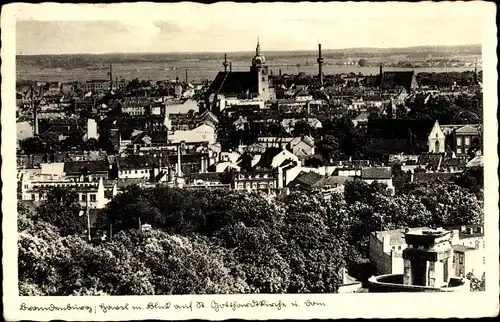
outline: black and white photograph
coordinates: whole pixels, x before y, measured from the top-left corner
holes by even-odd
[[[99,296],[252,295],[379,293],[484,293],[498,276],[488,274],[488,267],[498,267],[497,253],[487,257],[488,243],[496,244],[496,235],[486,238],[491,221],[485,220],[487,197],[498,193],[496,172],[484,172],[489,161],[496,170],[496,128],[486,128],[485,119],[496,117],[496,106],[486,102],[482,91],[497,91],[485,79],[496,71],[485,66],[485,9],[474,4],[360,3],[182,3],[163,4],[83,5],[26,4],[13,21],[13,70],[8,94],[15,97],[15,105],[1,104],[15,118],[8,132],[2,115],[2,141],[12,138],[15,166],[2,168],[2,178],[16,177],[10,188],[16,200],[2,206],[4,214],[16,220],[11,240],[18,252],[9,260],[15,262],[18,298]],[[498,217],[498,205],[494,205],[488,216]],[[495,147],[484,144],[492,132]],[[49,14],[52,6],[61,6],[59,14]],[[254,306],[273,306],[282,304],[254,302]],[[2,145],[2,160],[8,150]],[[326,304],[309,301],[310,306]]]

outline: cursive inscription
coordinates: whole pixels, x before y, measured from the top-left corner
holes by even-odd
[[[91,306],[87,306],[73,305],[68,303],[66,306],[59,306],[52,304],[45,306],[28,305],[25,303],[21,303],[20,308],[21,311],[87,311],[90,313],[94,312],[93,311]]]
[[[127,303],[124,305],[106,305],[103,303],[99,305],[99,307],[103,313],[107,313],[109,311],[125,311],[129,310],[129,304]]]
[[[232,311],[236,311],[236,309],[243,308],[266,307],[276,308],[278,311],[287,306],[285,303],[280,300],[276,302],[271,302],[264,300],[256,301],[258,300],[253,300],[249,302],[243,302],[243,303],[236,301],[228,301],[220,303],[212,299],[211,303],[211,307],[216,313],[223,309],[231,309]]]
[[[323,307],[327,305],[323,302],[308,300],[302,302],[292,301],[286,303],[281,300],[274,301],[260,300],[254,300],[242,302],[238,301],[222,301],[212,300],[209,302],[200,301],[178,302],[149,302],[145,305],[124,303],[120,305],[110,305],[102,303],[97,306],[93,307],[86,305],[80,305],[68,304],[65,306],[59,306],[52,304],[45,306],[29,305],[23,302],[20,306],[20,311],[86,311],[90,313],[102,313],[106,314],[116,312],[144,310],[156,310],[160,311],[164,310],[175,311],[196,311],[208,309],[216,312],[227,311],[235,311],[239,309],[268,308],[274,309],[280,311],[289,307],[293,308],[304,307]]]

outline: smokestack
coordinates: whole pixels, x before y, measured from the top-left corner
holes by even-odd
[[[281,69],[279,69],[279,75],[281,78],[282,74]]]
[[[224,54],[224,60],[223,64],[224,68],[224,72],[227,72],[227,68],[228,64],[227,59],[227,54]]]
[[[39,124],[38,115],[37,111],[39,107],[35,102],[34,90],[32,93],[32,102],[34,118],[34,125],[33,123],[34,131],[34,136],[38,136],[39,134]],[[40,103],[43,98],[43,85],[40,85]],[[40,105],[40,104],[41,103],[37,104]]]
[[[117,90],[118,88],[118,78],[116,75],[115,80],[115,86]]]
[[[322,57],[322,55],[321,44],[318,44],[318,58],[317,60],[319,72],[318,76],[319,78],[320,84],[323,85],[323,75],[322,66],[324,62],[324,60]]]
[[[232,62],[230,62],[229,65],[230,70],[228,71],[232,72]]]
[[[110,80],[110,91],[113,87],[113,82],[112,69],[112,65],[110,64],[109,68],[110,68],[109,72]]]
[[[186,69],[185,72],[185,82],[187,85],[188,81],[188,69]]]
[[[383,63],[381,61],[379,68],[379,72],[381,78],[383,75]]]
[[[181,177],[181,144],[179,144],[177,148],[177,177]]]

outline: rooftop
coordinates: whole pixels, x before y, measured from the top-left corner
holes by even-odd
[[[390,167],[363,167],[361,170],[361,178],[364,179],[390,179],[392,178],[392,174],[391,169]]]

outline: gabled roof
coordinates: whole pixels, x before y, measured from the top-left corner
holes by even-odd
[[[484,156],[480,155],[473,158],[473,159],[469,161],[466,165],[467,168],[476,167],[482,167],[483,165],[483,157]]]
[[[349,181],[353,181],[355,179],[354,177],[342,176],[327,176],[329,177],[324,177],[312,185],[312,187],[319,188],[325,187],[326,186],[330,186],[334,187],[345,184],[345,182]]]
[[[441,167],[465,167],[467,162],[465,159],[461,158],[444,158],[441,163]]]
[[[270,147],[272,148],[267,148],[263,154],[262,152],[262,154],[259,161],[256,165],[256,167],[263,168],[271,168],[271,165],[274,158],[277,155],[283,150],[280,148]]]
[[[420,140],[427,140],[430,133],[436,121],[426,120],[396,119],[369,119],[367,126],[367,136],[373,138],[381,138],[390,139],[394,138],[405,139],[410,139],[410,133]]]
[[[223,173],[215,172],[208,172],[206,173],[197,173],[189,174],[188,177],[191,180],[201,180],[207,182],[221,182]]]
[[[415,80],[415,75],[414,71],[387,71],[382,73],[383,75],[380,87],[385,89],[390,88],[395,88],[398,86],[405,88],[408,92],[412,88],[412,84]]]
[[[450,182],[452,178],[455,175],[452,173],[445,173],[441,172],[431,173],[423,173],[416,172],[413,176],[413,181],[416,183],[429,183],[437,181],[448,182]]]
[[[311,171],[312,172],[300,172],[298,176],[290,183],[290,186],[300,185],[308,187],[311,187],[316,183],[324,178],[322,175],[316,173]]]
[[[364,179],[374,180],[381,179],[391,179],[392,177],[391,167],[363,167],[361,170],[361,178]]]
[[[418,164],[421,165],[426,165],[437,166],[439,165],[442,158],[442,155],[440,154],[424,154],[418,157]]]
[[[476,125],[468,124],[456,129],[455,133],[460,134],[472,134],[477,135],[481,134],[481,130],[479,125]]]
[[[257,93],[257,79],[252,72],[244,72],[240,71],[238,72],[219,72],[210,86],[209,92],[216,92],[222,94],[244,94],[248,92],[251,93]]]
[[[151,141],[154,143],[167,143],[168,135],[167,136],[167,131],[153,131],[149,133],[150,138],[151,136]]]
[[[137,169],[141,169],[150,168],[154,165],[156,160],[150,155],[134,155],[128,157],[122,158],[117,159],[118,166],[120,170]]]
[[[85,169],[87,170],[89,174],[100,173],[108,171],[108,166],[107,162],[103,160],[97,161],[77,161],[65,162],[64,167],[64,172],[68,175],[80,175],[82,170]]]
[[[445,135],[448,135],[452,133],[457,129],[461,128],[464,125],[440,125],[441,129]]]
[[[211,112],[207,110],[200,115],[196,118],[197,121],[201,121],[208,120],[212,121],[214,124],[218,124],[219,122],[217,117]]]
[[[359,121],[363,121],[368,120],[369,114],[367,111],[363,111],[354,118],[354,120]]]
[[[292,147],[296,145],[301,142],[303,142],[310,146],[311,147],[315,147],[314,140],[312,137],[308,136],[303,136],[305,137],[295,137],[291,142],[290,140],[290,144]]]

